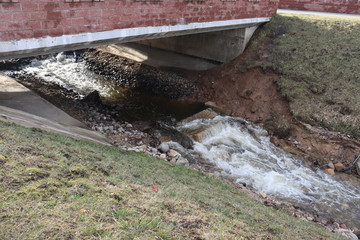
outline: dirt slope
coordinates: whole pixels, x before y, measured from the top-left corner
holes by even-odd
[[[337,132],[332,132],[322,127],[320,122],[312,122],[308,119],[298,120],[297,115],[293,115],[298,109],[293,110],[289,104],[289,98],[285,97],[284,90],[279,88],[279,82],[282,77],[287,76],[275,70],[271,63],[272,56],[274,48],[274,40],[265,34],[271,26],[266,26],[260,29],[253,39],[251,44],[241,56],[228,63],[197,75],[197,79],[201,93],[196,100],[205,101],[213,101],[220,107],[230,111],[232,115],[243,117],[247,119],[264,125],[270,132],[276,136],[272,138],[274,143],[295,154],[309,159],[312,164],[322,167],[331,161],[334,163],[341,162],[348,168],[350,168],[356,156],[360,154],[360,143],[344,134]],[[292,104],[293,107],[301,105],[301,98],[299,98],[297,104]],[[314,100],[312,104],[316,106],[321,103]],[[306,120],[316,126],[315,127],[305,123]],[[282,30],[276,29],[274,31]]]

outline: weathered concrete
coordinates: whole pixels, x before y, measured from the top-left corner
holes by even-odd
[[[43,99],[35,93],[18,83],[13,79],[2,74],[0,74],[0,120],[17,123],[26,127],[32,127],[67,135],[75,138],[88,140],[103,144],[110,145],[104,136],[96,132],[85,129],[85,125]]]
[[[41,117],[18,110],[2,106],[0,106],[0,121],[12,122],[26,127],[33,128],[38,128],[43,130],[57,133],[69,136],[78,139],[82,139],[106,145],[110,145],[104,136],[96,132],[85,129],[80,127],[64,125]]]
[[[73,118],[63,111],[53,105],[47,101],[43,99],[35,93],[17,82],[15,80],[0,73],[0,105],[3,106],[19,110],[63,124],[67,125],[83,127],[86,126],[79,121]]]
[[[211,60],[222,63],[232,60],[242,53],[254,32],[257,29],[258,25],[254,25],[235,29],[204,33],[165,38],[147,40],[141,41],[139,43],[153,47],[197,57]]]
[[[119,44],[100,47],[98,48],[107,52],[139,62],[141,62],[154,67],[165,68],[176,68],[194,70],[205,70],[219,65],[212,62],[202,59],[181,54],[147,46],[142,44],[134,43],[127,43],[125,44]]]

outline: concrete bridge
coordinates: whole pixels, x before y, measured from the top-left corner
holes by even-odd
[[[36,55],[52,52],[78,49],[108,44],[141,41],[145,44],[221,62],[226,61],[240,54],[257,26],[268,21],[278,7],[278,0],[0,0],[0,60]]]

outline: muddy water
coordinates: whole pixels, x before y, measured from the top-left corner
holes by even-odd
[[[294,201],[327,217],[333,218],[337,221],[352,226],[360,227],[360,182],[352,182],[346,177],[325,175],[322,171],[306,167],[301,159],[297,159],[271,144],[265,130],[240,118],[218,117],[212,120],[196,120],[192,122],[180,125],[178,129],[194,139],[193,150],[178,149],[196,158],[201,158],[218,166],[222,171],[221,175],[230,177],[252,189],[294,202]],[[86,64],[75,56],[66,56],[61,54],[41,60],[34,60],[28,65],[23,68],[22,72],[36,76],[46,81],[52,82],[78,93],[79,97],[84,97],[95,90],[99,92],[103,101],[114,105],[118,105],[123,119],[127,121],[144,120],[165,120],[174,119],[179,120],[203,109],[203,104],[192,104],[169,99],[159,96],[155,96],[133,89],[123,88],[106,81],[101,77],[87,70]]]

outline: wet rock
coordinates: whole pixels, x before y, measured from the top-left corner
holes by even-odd
[[[355,163],[356,170],[359,176],[360,174],[360,160],[358,159]]]
[[[170,149],[167,153],[168,156],[172,158],[179,156],[181,156],[179,155],[181,154],[176,151],[172,149]]]
[[[335,229],[334,232],[339,234],[347,238],[348,239],[354,240],[358,240],[359,238],[353,233],[349,230],[347,229]]]
[[[213,110],[210,108],[208,108],[189,117],[181,121],[184,123],[190,122],[197,119],[212,119],[219,115]]]
[[[167,153],[170,149],[169,145],[167,143],[163,142],[163,144],[162,142],[158,148],[158,150],[162,153]]]
[[[334,169],[328,168],[324,170],[324,172],[330,175],[335,175]]]
[[[183,133],[174,128],[171,127],[164,124],[159,124],[157,127],[161,134],[162,140],[163,141],[172,141],[176,142],[180,144],[185,148],[189,149],[192,148],[193,144],[193,141],[187,136]]]
[[[345,167],[342,163],[335,163],[334,166],[336,171],[344,171]]]
[[[270,140],[275,146],[280,146],[280,142],[278,138],[274,136],[272,136],[271,135]]]
[[[83,102],[85,102],[93,104],[102,104],[102,102],[100,98],[100,95],[98,91],[94,91],[92,92],[86,96],[83,100]]]

